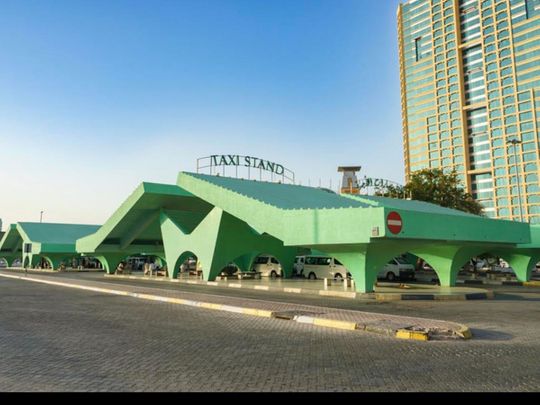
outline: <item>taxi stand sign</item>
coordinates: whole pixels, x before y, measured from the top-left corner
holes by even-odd
[[[215,174],[213,168],[222,167],[222,174],[225,175],[225,168],[229,166],[235,167],[235,177],[239,178],[238,168],[247,170],[248,179],[250,179],[252,170],[259,170],[260,180],[262,180],[262,171],[270,172],[272,182],[275,174],[284,181],[287,180],[294,184],[295,180],[295,173],[280,164],[263,159],[251,156],[235,155],[213,155],[197,159],[197,173],[206,171],[204,169],[209,169],[210,174]]]

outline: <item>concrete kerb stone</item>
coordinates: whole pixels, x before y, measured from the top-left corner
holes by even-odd
[[[458,331],[455,332],[463,339],[471,339],[473,335],[472,334],[472,333],[468,326],[462,325]]]
[[[485,290],[486,291],[475,293],[449,294],[376,294],[374,298],[378,301],[405,301],[415,300],[450,301],[456,301],[486,299],[492,299],[494,295],[493,291]]]
[[[421,340],[425,341],[430,339],[430,331],[409,329],[405,328],[395,329],[383,326],[370,324],[361,324],[353,322],[301,315],[297,315],[290,318],[280,316],[280,312],[275,312],[254,308],[234,306],[199,301],[189,300],[160,296],[152,294],[140,293],[96,287],[92,287],[64,282],[52,281],[23,276],[0,274],[0,277],[22,280],[57,286],[129,297],[148,300],[165,303],[170,303],[195,307],[212,310],[216,310],[230,312],[247,315],[279,319],[288,319],[296,322],[337,329],[346,330],[358,330],[373,333],[381,334],[402,339],[417,340]],[[468,327],[460,324],[460,328],[453,333],[463,339],[468,339],[473,336]]]
[[[498,285],[515,286],[536,287],[540,287],[540,280],[532,280],[528,282],[524,282],[513,280],[501,280],[497,281],[491,280],[458,280],[457,283],[460,284],[468,285],[472,284],[477,285]]]
[[[405,339],[416,340],[425,341],[429,340],[429,335],[427,331],[419,331],[403,329],[399,329],[396,333],[396,338],[401,339]]]

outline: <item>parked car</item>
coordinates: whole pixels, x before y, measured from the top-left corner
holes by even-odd
[[[194,258],[190,257],[181,264],[180,269],[181,272],[185,272],[196,271],[197,269],[197,260]]]
[[[275,257],[263,255],[256,258],[252,267],[250,271],[260,272],[262,276],[274,278],[281,277],[283,276],[282,267],[278,260]]]
[[[422,270],[427,271],[434,271],[434,270],[427,262],[423,262],[422,266]]]
[[[389,261],[379,273],[377,277],[385,279],[389,281],[393,281],[397,279],[402,280],[410,279],[414,279],[414,266],[406,261],[400,257],[396,257]]]
[[[342,263],[341,263],[335,258],[327,256],[302,256],[299,258],[303,258],[303,266],[301,274],[308,279],[321,279],[326,278],[341,279],[345,276],[350,277],[350,274]],[[302,259],[297,262],[302,264]]]
[[[240,271],[240,270],[235,263],[232,262],[223,268],[220,274],[223,276],[231,276],[235,274]]]

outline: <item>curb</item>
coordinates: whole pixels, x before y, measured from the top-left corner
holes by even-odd
[[[401,339],[428,341],[430,337],[429,331],[401,329],[395,330],[388,328],[371,325],[366,325],[348,321],[343,321],[317,317],[313,317],[301,315],[296,315],[292,317],[283,317],[279,311],[271,311],[254,308],[235,306],[183,299],[160,296],[151,294],[139,293],[96,287],[92,287],[62,282],[37,279],[26,276],[19,276],[0,274],[0,277],[40,283],[50,285],[123,296],[165,303],[169,303],[189,306],[212,310],[231,312],[239,314],[269,318],[291,320],[295,322],[336,329],[345,330],[358,330],[390,336]],[[472,335],[467,327],[462,325],[460,329],[454,333],[463,339],[469,339]],[[469,331],[468,334],[463,331]]]
[[[487,292],[470,293],[446,295],[422,294],[395,294],[389,295],[375,294],[376,301],[457,301],[468,300],[491,299],[495,297],[492,291],[485,291]]]
[[[399,329],[396,333],[396,338],[403,339],[407,339],[425,341],[429,340],[428,332],[422,331],[418,331],[402,329]]]
[[[230,288],[267,291],[282,292],[297,294],[316,295],[330,297],[335,297],[353,299],[359,298],[374,299],[377,301],[397,301],[420,300],[442,301],[463,300],[488,299],[494,298],[491,291],[475,293],[468,293],[447,295],[427,294],[414,294],[406,293],[402,294],[386,293],[367,293],[363,294],[354,292],[323,290],[318,290],[290,287],[276,287],[259,285],[249,286],[244,286],[240,283],[230,283],[225,285],[221,285],[217,282],[193,280],[183,280],[175,279],[171,280],[166,277],[159,278],[124,275],[105,274],[105,277],[111,278],[141,280],[144,281],[168,281],[188,284],[192,285],[215,286],[225,288]]]
[[[535,280],[533,281],[523,282],[522,284],[523,286],[532,287],[540,287],[540,281]]]
[[[513,280],[492,280],[488,281],[480,280],[458,280],[457,284],[463,284],[468,285],[472,284],[477,285],[496,285],[517,286],[536,287],[540,287],[540,280],[533,280],[526,282],[517,281]]]
[[[167,277],[155,278],[157,277],[146,277],[126,275],[105,274],[104,276],[108,278],[129,279],[143,281],[165,281],[189,284],[191,285],[214,286],[225,288],[240,288],[258,290],[290,293],[336,297],[354,299],[358,297],[372,298],[372,293],[361,294],[355,292],[345,291],[317,290],[293,287],[278,287],[259,285],[249,286],[245,286],[240,283],[229,283],[225,285],[221,285],[216,281],[185,280],[173,279],[172,280]]]
[[[467,326],[463,325],[462,326],[456,333],[463,339],[467,340],[472,338],[473,336],[472,332],[471,331]]]

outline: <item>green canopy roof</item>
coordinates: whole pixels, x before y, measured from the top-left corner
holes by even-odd
[[[421,211],[426,213],[474,217],[479,217],[475,215],[457,210],[444,207],[430,203],[421,201],[404,199],[397,199],[377,196],[355,195],[348,195],[346,194],[342,196],[366,203],[373,205],[371,206],[383,207],[383,206],[396,209],[404,209]]]
[[[190,193],[175,185],[142,182],[111,216],[98,231],[77,241],[77,251],[84,253],[127,251],[134,253],[149,252],[163,251],[159,215],[161,210],[180,210],[173,215],[183,218],[189,228],[195,227],[211,208],[209,204],[196,198]]]
[[[26,235],[31,243],[52,244],[75,244],[76,240],[82,237],[86,236],[95,232],[99,229],[99,225],[62,224],[58,223],[42,223],[20,222],[18,224]]]
[[[96,232],[101,227],[97,225],[75,224],[45,223],[20,222],[20,223],[10,225],[9,229],[0,241],[0,253],[7,256],[20,253],[24,243],[31,244],[31,248],[32,254],[65,253],[75,253],[76,241],[80,238]]]
[[[321,209],[354,208],[368,208],[371,204],[342,197],[330,190],[303,186],[246,180],[232,178],[190,173],[189,175],[195,178],[203,180],[241,195],[281,209]]]

